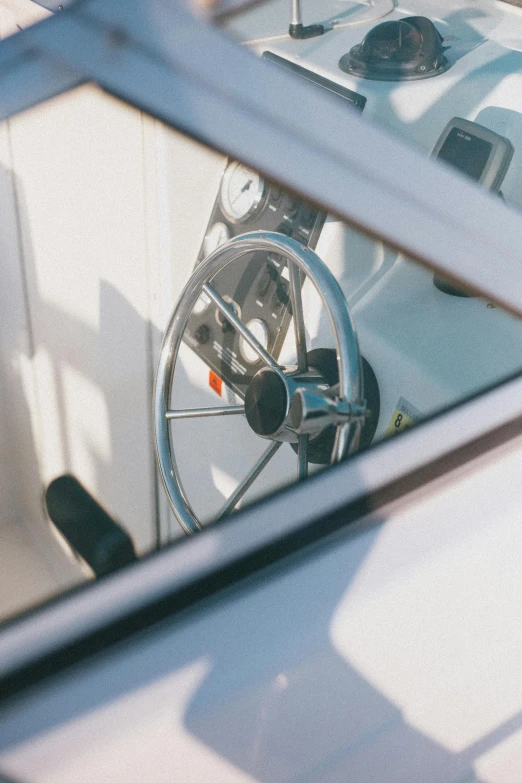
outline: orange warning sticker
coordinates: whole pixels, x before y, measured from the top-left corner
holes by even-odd
[[[220,396],[222,391],[222,380],[213,371],[209,371],[209,384],[212,389]]]

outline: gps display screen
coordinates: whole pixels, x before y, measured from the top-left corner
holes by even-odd
[[[450,163],[469,176],[478,181],[482,174],[489,158],[493,145],[489,142],[475,136],[457,127],[453,127],[450,131],[442,146],[437,157],[442,159]]]

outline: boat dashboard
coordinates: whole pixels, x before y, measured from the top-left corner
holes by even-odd
[[[515,209],[522,209],[522,119],[518,100],[522,86],[522,8],[499,0],[474,2],[423,1],[406,4],[377,0],[367,2],[302,3],[303,24],[321,23],[323,34],[299,38],[288,34],[288,3],[267,2],[240,14],[227,24],[226,31],[266,62],[266,67],[294,74],[372,124],[376,123],[475,182]],[[340,283],[356,327],[361,356],[365,400],[370,410],[362,430],[361,448],[393,435],[520,370],[520,321],[492,303],[441,278],[380,241],[371,238],[263,178],[243,164],[227,159],[223,164],[215,198],[196,255],[197,263],[230,239],[254,230],[279,232],[314,250]],[[278,253],[256,252],[245,263],[231,264],[214,279],[218,290],[266,349],[283,365],[295,362],[288,263]],[[263,361],[204,293],[195,305],[185,336],[184,364],[190,381],[237,406],[243,403],[247,389]],[[311,362],[330,386],[337,381],[332,333],[314,288],[305,280],[302,293]],[[294,465],[279,455],[277,475],[266,474],[257,481],[260,494],[271,484],[293,481]],[[324,432],[308,450],[311,471],[330,461]],[[310,122],[315,122],[312,94],[309,102]]]

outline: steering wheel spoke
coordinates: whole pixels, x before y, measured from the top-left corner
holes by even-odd
[[[165,416],[167,420],[173,420],[189,418],[212,417],[216,416],[239,415],[245,413],[245,406],[238,406],[208,407],[189,409],[167,410]]]
[[[309,436],[305,434],[306,435],[300,435],[298,439],[297,466],[297,478],[299,482],[308,476],[308,454]]]
[[[302,281],[301,270],[295,263],[289,262],[290,288],[295,339],[297,358],[297,372],[305,374],[308,370],[306,339],[302,300],[301,285]]]
[[[265,467],[279,449],[282,443],[277,441],[272,441],[268,448],[264,452],[244,479],[236,488],[232,494],[227,500],[218,513],[214,521],[217,521],[230,513],[248,490]]]
[[[211,285],[207,283],[203,286],[203,290],[210,298],[218,308],[223,315],[240,334],[264,362],[267,366],[278,367],[277,363],[274,359],[265,349],[249,329],[245,326],[232,309]]]

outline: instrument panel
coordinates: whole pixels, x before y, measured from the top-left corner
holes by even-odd
[[[222,176],[218,193],[198,256],[198,263],[230,238],[254,230],[276,231],[292,237],[312,249],[316,247],[326,215],[303,200],[264,180],[261,175],[239,162],[228,161]],[[213,285],[264,347],[277,359],[288,329],[292,313],[289,292],[289,274],[285,260],[278,255],[255,252],[246,257],[245,261],[224,269],[213,278]],[[206,295],[202,294],[192,312],[184,337],[185,341],[221,380],[242,398],[251,379],[261,365],[257,355],[214,306]]]
[[[325,221],[326,215],[302,199],[264,180],[260,174],[238,161],[229,160],[224,170],[218,193],[198,256],[198,263],[222,244],[237,235],[254,230],[275,231],[289,236],[315,250]],[[213,278],[213,285],[260,342],[275,358],[279,356],[292,315],[289,294],[289,275],[285,259],[275,254],[252,253],[243,265],[237,263],[231,271],[226,268]],[[194,308],[185,333],[185,341],[218,377],[217,386],[222,381],[242,398],[251,379],[261,365],[257,356],[203,294]],[[315,89],[327,92],[351,110],[363,112],[366,96],[346,88],[305,68],[267,51],[263,56],[275,67],[290,70],[299,78],[313,84]]]

